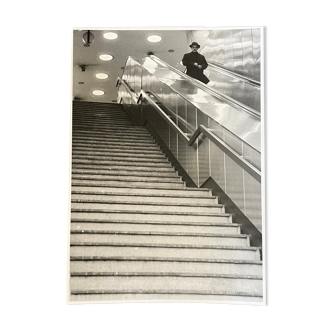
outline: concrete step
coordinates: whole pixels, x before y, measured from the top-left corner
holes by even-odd
[[[108,125],[108,126],[103,128],[103,127],[99,130],[98,131],[93,129],[88,126],[82,125],[77,125],[73,124],[73,132],[80,131],[85,131],[95,133],[97,132],[102,133],[112,133],[116,131],[120,130],[133,133],[146,133],[148,132],[146,128],[140,126],[136,126],[132,124],[123,126],[115,125]]]
[[[141,258],[142,257],[166,258],[168,259],[180,257],[184,259],[198,260],[202,260],[214,263],[224,259],[241,260],[260,260],[260,256],[259,249],[254,247],[212,246],[184,245],[156,244],[148,244],[142,245],[138,243],[134,244],[115,243],[106,245],[99,245],[95,243],[88,244],[76,243],[71,243],[70,252],[71,260],[80,260],[84,259],[95,260],[106,260],[112,258],[121,256]]]
[[[145,211],[134,210],[130,211],[120,210],[111,210],[91,208],[77,208],[73,206],[75,204],[72,204],[71,215],[71,219],[83,219],[87,221],[92,220],[106,221],[109,220],[134,220],[155,221],[153,220],[166,222],[171,221],[182,222],[180,221],[211,222],[219,222],[223,223],[232,222],[232,215],[226,213],[224,214],[202,213],[172,212]]]
[[[186,303],[214,303],[218,304],[223,303],[251,303],[254,305],[263,305],[263,293],[247,292],[233,292],[229,291],[217,292],[212,291],[208,292],[197,289],[192,291],[187,291],[179,289],[168,290],[166,291],[161,289],[150,291],[146,289],[137,289],[134,291],[120,291],[116,289],[113,290],[109,289],[106,291],[82,291],[76,290],[74,293],[70,294],[70,301],[81,303],[95,301],[106,303],[144,303],[148,302],[163,303],[177,302]]]
[[[90,144],[99,145],[99,147],[118,146],[124,145],[125,146],[139,146],[140,148],[151,147],[157,147],[157,145],[152,139],[143,141],[141,140],[130,140],[128,139],[124,140],[120,138],[115,138],[107,141],[95,140],[87,138],[73,138],[72,143],[86,144]]]
[[[80,184],[86,186],[86,185],[93,186],[121,187],[133,188],[137,187],[148,188],[160,189],[159,188],[169,189],[184,188],[184,183],[179,181],[180,182],[170,181],[160,181],[157,183],[153,182],[141,181],[136,181],[130,180],[126,181],[126,179],[116,180],[117,179],[111,180],[101,180],[97,179],[93,180],[85,179],[79,179],[72,177],[72,185]]]
[[[226,235],[222,234],[218,235],[212,234],[180,233],[162,232],[151,232],[115,231],[117,232],[98,230],[99,231],[87,230],[88,231],[80,230],[71,230],[71,242],[76,243],[97,243],[101,244],[116,243],[122,243],[131,244],[140,243],[141,245],[148,244],[163,244],[163,243],[180,245],[225,246],[249,246],[247,235],[239,234],[228,234]]]
[[[126,158],[126,161],[122,158],[117,158],[115,157],[108,160],[97,160],[85,158],[78,158],[74,157],[76,158],[72,158],[72,164],[76,164],[81,166],[81,164],[90,165],[100,165],[106,166],[104,165],[113,166],[133,166],[142,167],[143,164],[146,167],[152,167],[156,169],[154,170],[160,170],[160,168],[165,168],[167,167],[172,168],[170,163],[169,162],[157,161],[155,162],[151,160],[146,161],[142,159],[130,158]]]
[[[157,173],[161,172],[168,173],[175,173],[177,174],[171,164],[163,166],[158,165],[148,166],[140,165],[142,166],[134,165],[134,166],[130,163],[123,163],[119,165],[100,165],[97,163],[92,164],[92,165],[88,163],[87,164],[81,163],[73,163],[72,165],[72,169],[81,169],[97,171],[117,171],[132,172],[136,171],[142,173]]]
[[[120,181],[124,182],[124,181],[128,182],[128,181],[139,182],[143,182],[166,183],[173,183],[177,184],[181,183],[181,186],[184,186],[182,181],[180,177],[167,177],[139,176],[123,175],[125,174],[119,175],[113,175],[79,174],[74,174],[76,173],[72,174],[72,179],[78,180],[107,181]]]
[[[99,121],[77,120],[73,122],[76,125],[82,125],[87,126],[90,128],[107,128],[108,125],[124,125],[124,126],[128,125],[132,125],[132,122],[128,119],[115,119],[112,121],[104,121],[104,123],[101,121]]]
[[[121,231],[129,232],[131,231],[135,232],[139,231],[150,232],[161,232],[181,234],[182,233],[209,234],[223,235],[232,234],[240,234],[240,225],[232,223],[217,223],[210,225],[195,223],[187,224],[175,223],[171,224],[163,223],[150,223],[146,222],[142,223],[136,221],[130,222],[120,221],[104,223],[71,221],[71,230],[76,231],[110,231],[114,232]]]
[[[164,161],[165,161],[169,162],[167,158],[163,155],[139,154],[124,151],[122,152],[97,152],[87,151],[89,152],[83,151],[72,151],[72,156],[74,156],[78,158],[89,158],[97,160],[107,160],[111,157],[115,157],[130,158],[134,158],[136,161],[136,158],[147,160]]]
[[[202,197],[208,198],[213,197],[210,190],[203,188],[189,188],[185,187],[181,188],[169,188],[167,189],[158,187],[154,188],[148,188],[143,186],[135,187],[124,186],[122,187],[116,187],[90,186],[83,185],[80,181],[72,181],[72,190],[89,193],[95,193],[123,195],[149,195],[158,197],[169,196],[176,197],[188,197],[186,198],[196,197],[200,198]]]
[[[111,148],[111,147],[107,148],[99,147],[91,147],[77,146],[75,143],[72,147],[72,152],[74,153],[95,154],[102,154],[107,155],[115,153],[125,153],[134,155],[149,156],[158,156],[158,157],[162,156],[166,158],[164,154],[163,154],[161,150],[154,150],[134,149],[126,147]]]
[[[70,282],[71,291],[105,291],[109,290],[116,291],[122,290],[127,291],[133,291],[138,293],[142,290],[156,291],[161,290],[174,292],[174,290],[196,291],[199,284],[199,289],[206,292],[213,291],[253,292],[262,293],[262,280],[257,277],[247,276],[211,275],[213,276],[199,274],[196,276],[185,276],[181,275],[171,276],[157,273],[153,274],[145,274],[141,273],[136,275],[126,275],[123,273],[118,275],[108,276],[71,277]]]
[[[98,170],[79,168],[73,168],[72,170],[72,174],[85,174],[98,175],[103,176],[101,175],[116,176],[129,176],[148,177],[152,177],[167,178],[176,179],[180,178],[176,172],[175,171],[169,172],[138,172],[134,170],[124,170],[126,171],[118,170]]]
[[[114,135],[110,135],[107,137],[99,137],[92,135],[91,136],[85,135],[73,135],[72,139],[74,143],[75,142],[85,142],[106,143],[113,143],[117,142],[134,143],[144,143],[153,144],[157,145],[156,144],[152,137],[140,137],[133,135],[128,135],[112,134]]]
[[[102,199],[97,197],[82,197],[78,195],[72,195],[71,199],[72,207],[77,208],[82,208],[104,210],[119,210],[132,211],[132,210],[139,211],[156,211],[163,212],[161,211],[170,212],[182,212],[191,213],[189,212],[198,213],[225,213],[225,209],[223,205],[196,205],[164,203],[157,203],[153,202],[151,203],[143,201],[107,201],[106,199],[107,197]]]
[[[129,151],[133,153],[159,154],[160,154],[164,155],[159,146],[155,145],[147,146],[140,147],[139,145],[129,145],[114,146],[114,144],[100,145],[99,143],[93,144],[95,143],[77,143],[73,142],[73,148],[77,151],[99,151],[103,152],[103,151],[107,152],[118,151]]]
[[[115,128],[111,130],[113,131],[108,132],[104,132],[96,131],[96,132],[89,130],[75,130],[73,136],[78,135],[84,136],[89,135],[95,137],[99,137],[103,138],[112,137],[112,134],[118,134],[122,136],[124,135],[129,136],[133,136],[147,138],[152,138],[151,134],[149,132],[137,131],[126,130],[125,132],[121,129]]]
[[[148,204],[149,203],[153,203],[157,204],[166,205],[170,204],[177,205],[195,206],[200,205],[209,206],[218,204],[218,199],[214,196],[203,196],[193,197],[166,195],[164,194],[158,195],[158,191],[154,196],[148,193],[146,194],[142,192],[138,193],[105,193],[101,190],[90,190],[90,192],[87,188],[84,190],[79,190],[79,188],[72,188],[72,198],[80,199],[82,200],[86,199],[90,199],[103,200],[107,202],[132,202],[143,201]]]
[[[194,260],[179,258],[174,258],[169,260],[161,258],[155,258],[145,257],[140,259],[133,257],[117,257],[117,258],[104,261],[95,261],[91,260],[73,261],[70,262],[70,271],[71,275],[82,275],[95,272],[98,273],[141,273],[152,273],[156,271],[163,273],[169,273],[194,274],[198,272],[204,274],[250,275],[261,276],[262,274],[262,265],[260,261],[256,261],[222,260],[218,263],[204,262],[204,259],[199,262]]]

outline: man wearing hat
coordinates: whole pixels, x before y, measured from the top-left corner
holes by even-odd
[[[208,65],[204,56],[198,53],[198,48],[199,50],[200,46],[197,42],[191,42],[193,43],[192,44],[188,46],[192,49],[192,52],[184,55],[182,61],[183,65],[187,67],[187,69],[186,74],[191,77],[196,79],[206,84],[210,81],[209,80],[203,73],[203,70],[207,68]]]

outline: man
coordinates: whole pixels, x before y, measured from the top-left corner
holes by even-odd
[[[192,52],[184,55],[182,61],[183,65],[187,67],[187,69],[186,74],[191,77],[196,79],[206,84],[210,81],[209,80],[203,73],[203,70],[207,68],[208,65],[204,56],[198,53],[198,48],[199,50],[200,46],[197,42],[194,42],[189,46],[192,50]]]

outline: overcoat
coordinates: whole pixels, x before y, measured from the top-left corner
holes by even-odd
[[[200,54],[197,52],[192,52],[184,55],[182,61],[183,65],[187,67],[187,71],[186,74],[191,77],[197,79],[202,82],[206,84],[210,81],[209,80],[203,73],[203,70],[207,68],[208,66],[207,62],[204,56]],[[202,65],[202,69],[201,69],[194,65],[195,61],[198,65]]]

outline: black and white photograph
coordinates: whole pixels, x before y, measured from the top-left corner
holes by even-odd
[[[264,205],[264,132],[264,80],[263,27],[242,27],[238,28],[198,29],[86,28],[73,30],[71,143],[71,183],[70,234],[68,264],[68,303],[141,302],[205,302],[251,304],[265,304]]]

